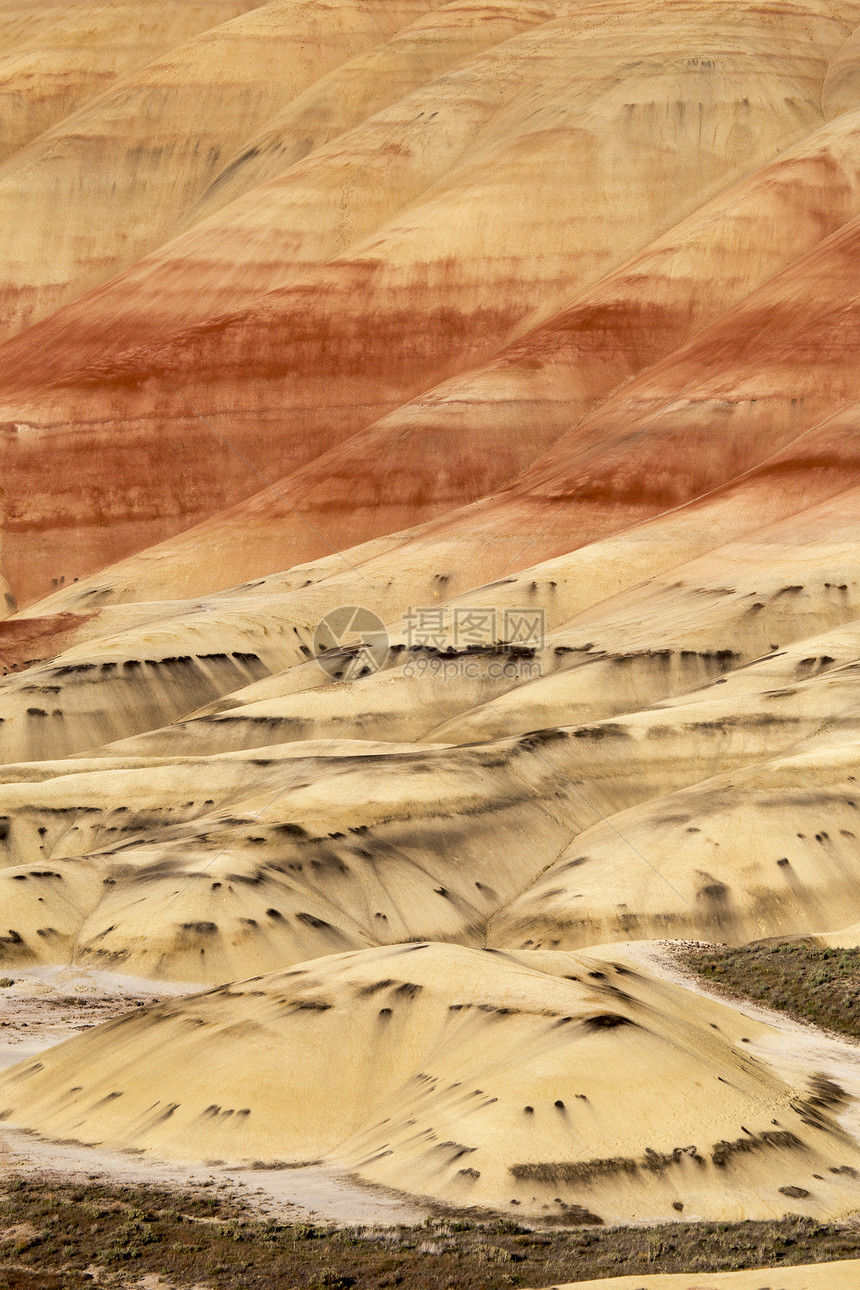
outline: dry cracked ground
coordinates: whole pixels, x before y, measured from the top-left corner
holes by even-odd
[[[849,1290],[860,1285],[860,410],[860,0],[0,0],[0,1166],[0,1286],[484,1286],[608,1285],[614,1290]]]

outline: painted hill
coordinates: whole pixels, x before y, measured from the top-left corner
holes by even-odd
[[[671,937],[742,943],[777,935],[856,945],[860,923],[860,459],[859,455],[860,5],[852,0],[599,0],[187,2],[132,12],[121,0],[53,5],[4,0],[0,15],[0,695],[0,964],[4,971],[68,963],[213,988],[139,1010],[20,1066],[0,1080],[0,1112],[41,1134],[196,1160],[325,1161],[408,1193],[555,1221],[844,1215],[857,1209],[860,1149],[844,1107],[745,1047],[769,1027],[594,945]],[[841,1288],[850,1265],[775,1273],[783,1290]],[[761,1289],[745,1272],[700,1283]],[[690,1290],[689,1279],[644,1278],[639,1285]]]
[[[812,1092],[789,1088],[741,1047],[758,1027],[723,1005],[699,1000],[692,1016],[686,991],[605,959],[560,954],[508,954],[418,943],[332,958],[138,1011],[61,1046],[0,1079],[2,1115],[54,1136],[185,1157],[273,1161],[330,1160],[373,1182],[461,1204],[489,1205],[521,1216],[564,1215],[571,1221],[623,1221],[676,1215],[724,1219],[781,1215],[788,1204],[799,1213],[840,1215],[857,1206],[860,1152]]]

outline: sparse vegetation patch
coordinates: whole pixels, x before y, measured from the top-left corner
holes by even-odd
[[[396,1286],[406,1290],[498,1290],[511,1286],[538,1286],[642,1273],[736,1270],[830,1261],[860,1256],[860,1230],[794,1216],[775,1222],[665,1224],[646,1228],[579,1227],[536,1230],[508,1219],[438,1216],[417,1227],[336,1229],[274,1219],[256,1212],[240,1199],[206,1187],[184,1193],[148,1187],[121,1187],[95,1182],[77,1184],[32,1176],[8,1179],[0,1195],[0,1290],[78,1290],[95,1285],[120,1288],[146,1276],[161,1277],[165,1286],[242,1287],[246,1290],[280,1287],[298,1290],[380,1290]],[[786,1186],[787,1208],[798,1189]]]
[[[752,1000],[796,1018],[860,1040],[860,949],[823,948],[804,941],[750,943],[742,946],[687,946],[677,952],[683,965],[732,996]]]

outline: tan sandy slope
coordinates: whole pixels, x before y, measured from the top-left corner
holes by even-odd
[[[843,1262],[829,1263],[801,1267],[708,1274],[703,1273],[656,1275],[640,1275],[576,1283],[576,1290],[852,1290],[860,1281],[860,1260],[847,1260]],[[554,1290],[573,1290],[573,1285],[555,1287]]]
[[[510,954],[420,943],[333,957],[196,996],[163,1002],[91,1031],[11,1070],[0,1082],[2,1116],[53,1136],[190,1158],[339,1161],[363,1179],[456,1203],[488,1204],[522,1216],[556,1215],[617,1221],[657,1217],[761,1218],[791,1211],[822,1216],[844,1214],[857,1205],[860,1151],[831,1115],[841,1097],[813,1078],[807,1089],[789,1087],[743,1047],[764,1028],[721,1004],[700,999],[692,1010],[688,991],[607,959],[560,954]]]
[[[335,682],[304,657],[312,645],[311,596],[323,593],[325,579],[300,596],[275,580],[68,651],[55,662],[6,679],[0,712],[6,757],[46,763],[38,790],[31,770],[10,766],[1,795],[9,918],[1,953],[8,962],[84,960],[142,973],[217,981],[322,954],[419,936],[511,947],[577,947],[605,939],[672,934],[731,940],[828,931],[860,915],[855,877],[857,842],[853,781],[857,776],[856,498],[850,491],[592,607],[559,624],[534,656],[477,651],[440,655],[409,649],[405,625],[392,624],[391,667],[355,681]],[[580,595],[575,552],[535,585]],[[516,605],[530,589],[525,577],[508,587]],[[506,588],[486,588],[483,603],[505,598]],[[367,757],[354,756],[354,740],[368,740]],[[229,767],[229,796],[216,791]],[[86,763],[57,758],[87,752]]]
[[[147,63],[170,48],[255,6],[254,0],[183,0],[143,5],[122,0],[76,0],[58,4],[27,0],[11,0],[0,7],[0,161],[8,158],[48,128],[106,90],[115,79]]]

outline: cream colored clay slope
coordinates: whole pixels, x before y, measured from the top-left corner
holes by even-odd
[[[205,721],[107,751],[110,757],[8,768],[0,797],[4,863],[0,883],[8,924],[1,955],[6,963],[77,961],[154,976],[213,981],[259,971],[335,949],[428,936],[467,942],[586,944],[598,936],[675,934],[719,939],[807,932],[840,925],[855,906],[856,841],[850,791],[858,738],[857,625],[768,657],[718,683],[641,713],[459,748],[340,741],[364,731],[342,718],[339,739],[278,745],[299,733],[293,721],[250,715],[230,732],[236,743],[270,745],[252,752],[208,756]],[[821,862],[822,811],[840,825]],[[187,732],[202,726],[196,745]],[[583,854],[596,862],[583,871]]]
[[[633,711],[712,680],[714,676],[851,621],[860,614],[860,570],[857,559],[859,490],[852,489],[818,506],[758,530],[703,557],[675,567],[573,617],[550,634],[547,645],[568,658],[560,671],[512,690],[489,705],[427,732],[426,737],[448,743],[486,738],[544,725],[551,714],[561,725]]]
[[[59,317],[32,339],[45,370],[25,375],[18,346],[3,358],[3,419],[33,428],[10,441],[4,473],[22,508],[7,519],[3,563],[22,604],[49,591],[52,577],[77,577],[178,531],[257,490],[259,481],[192,411],[175,389],[221,428],[267,477],[279,478],[446,378],[481,360],[534,320],[534,308],[553,313],[735,180],[821,125],[820,95],[827,63],[857,20],[856,6],[818,1],[807,10],[787,3],[763,12],[741,0],[719,6],[641,1],[579,9],[511,38],[441,77],[321,149],[275,181],[287,209],[317,172],[322,189],[309,185],[329,210],[341,208],[339,194],[373,135],[394,147],[383,177],[408,199],[346,249],[304,261],[300,276],[235,312],[203,313],[195,324],[141,334],[133,296],[122,301],[109,336],[92,345],[83,326],[64,331]],[[114,234],[127,233],[127,208],[106,203],[98,256]],[[384,192],[379,154],[374,173],[360,168],[355,207]],[[313,223],[302,204],[274,258],[281,263],[294,232],[302,239]],[[173,299],[194,301],[197,275],[192,260]],[[183,202],[209,162],[182,169]],[[162,460],[171,482],[168,496],[149,470],[153,455]],[[96,314],[112,307],[113,287],[90,297]],[[218,30],[262,22],[271,5]],[[727,52],[703,68],[702,50],[716,45]],[[44,492],[48,457],[55,466],[50,499]],[[230,116],[231,94],[207,128]],[[269,96],[286,92],[260,72]],[[278,42],[257,39],[271,60]],[[342,204],[348,224],[354,210],[348,193]],[[54,557],[62,527],[63,569]],[[435,173],[425,189],[415,182],[429,169]],[[184,131],[197,124],[185,113]]]
[[[538,737],[482,748],[445,751],[366,743],[357,755],[349,743],[302,744],[216,759],[129,762],[127,771],[91,758],[80,773],[57,774],[38,784],[29,773],[0,787],[0,887],[6,932],[0,938],[0,958],[6,964],[77,961],[140,975],[211,982],[235,978],[338,950],[423,937],[480,944],[489,917],[514,900],[571,839],[612,807],[601,798],[599,776],[585,798],[570,772],[583,769],[581,745],[569,740],[560,766],[550,765]]]
[[[828,502],[790,517],[585,610],[549,631],[545,648],[533,659],[455,649],[451,658],[415,656],[406,622],[392,624],[390,668],[375,675],[321,687],[324,679],[316,664],[308,662],[216,702],[195,719],[189,702],[184,723],[119,743],[112,751],[130,756],[205,754],[293,739],[341,737],[463,743],[614,717],[692,690],[754,660],[851,621],[858,615],[857,492],[850,489]],[[106,711],[117,706],[115,721],[142,725],[151,708],[143,709],[135,690],[116,705],[119,673],[102,676],[96,668],[69,676],[40,668],[44,683],[62,681],[64,724],[54,731],[55,751],[81,748],[96,735],[88,714],[100,699],[101,729],[111,727]],[[524,576],[456,598],[450,608],[496,608],[502,628],[506,607],[544,608],[550,630],[555,614],[588,591],[580,562],[585,549]],[[27,719],[29,685],[38,683],[34,670],[4,686],[1,736],[11,758],[38,755],[41,726]],[[799,646],[794,679],[808,677],[813,664],[801,662],[816,646]],[[278,606],[269,601],[270,623],[296,608],[290,595]],[[105,657],[121,659],[120,645],[133,645],[134,639],[104,642]],[[100,652],[98,644],[82,647],[76,657],[96,660]],[[433,604],[432,587],[418,588],[416,604]],[[854,657],[851,631],[838,656],[848,662]],[[176,633],[192,630],[195,618],[175,619]],[[325,582],[307,599],[322,608]],[[243,617],[220,620],[234,631]],[[718,513],[710,517],[713,536],[719,534]],[[205,620],[213,631],[219,619],[211,611]],[[200,665],[186,664],[189,676],[196,676]],[[364,602],[383,607],[361,589]],[[805,719],[814,720],[816,698]]]
[[[324,5],[271,0],[225,21],[161,53],[152,63],[128,75],[11,158],[0,173],[0,214],[8,232],[2,256],[4,336],[12,335],[123,268],[160,243],[220,170],[220,161],[309,84],[363,48],[374,45],[426,9],[420,0],[384,0],[371,6],[334,0]],[[94,184],[101,197],[94,218]]]
[[[310,86],[230,158],[186,218],[188,226],[220,211],[224,206],[284,172],[297,161],[451,67],[465,63],[484,50],[576,7],[565,0],[532,0],[525,4],[512,0],[494,0],[478,6],[473,0],[456,0],[422,16],[387,42],[345,63]]]
[[[7,159],[43,131],[107,89],[114,80],[153,60],[161,53],[207,29],[214,27],[258,5],[260,0],[182,0],[142,5],[124,0],[76,0],[60,5],[31,0],[14,0],[0,9],[0,162]]]
[[[306,737],[429,738],[443,742],[502,735],[547,724],[544,713],[554,707],[552,725],[573,724],[631,710],[689,689],[728,669],[858,616],[856,558],[856,492],[848,490],[828,503],[764,529],[577,615],[553,634],[546,651],[545,678],[503,697],[496,682],[485,689],[494,706],[440,727],[457,705],[474,706],[483,683],[453,678],[449,691],[423,687],[432,708],[401,732],[397,716],[409,707],[394,688],[394,711],[385,707],[388,677],[369,678],[366,702],[359,682],[342,695],[336,687],[318,704],[313,694],[250,714],[270,722],[275,741]],[[267,674],[304,661],[312,653],[315,624],[331,607],[355,601],[356,583],[325,580],[302,591],[269,592],[266,583],[156,622],[68,650],[53,662],[7,677],[0,688],[0,741],[5,761],[50,759],[90,749],[169,724]],[[434,581],[420,587],[407,566],[388,563],[389,578],[361,589],[361,600],[390,620],[397,615],[407,594],[432,605]],[[180,754],[169,740],[123,750],[147,755]],[[551,604],[554,578],[532,583],[532,594]],[[404,623],[392,630],[394,644],[408,643]],[[218,750],[223,744],[193,747],[195,752]],[[311,663],[311,686],[322,678]]]
[[[553,1287],[553,1290],[853,1290],[860,1281],[860,1260],[847,1260],[839,1262],[776,1269],[770,1268],[727,1273],[643,1274],[606,1279]]]
[[[607,814],[787,751],[824,728],[838,731],[842,740],[858,736],[857,660],[860,650],[857,622],[820,637],[804,640],[709,684],[640,712],[621,711],[619,715],[562,731],[557,728],[564,709],[545,700],[528,704],[528,694],[541,686],[523,685],[516,713],[496,700],[500,728],[509,712],[527,728],[551,725],[553,730],[535,744],[535,757],[574,783],[587,801]],[[338,687],[309,693],[305,723],[297,719],[294,705],[258,703],[120,744],[111,750],[117,757],[156,754],[190,757],[232,747],[261,747],[283,738],[300,738],[312,727],[311,707],[331,708],[329,731],[336,732]],[[430,674],[421,682],[407,685],[402,675],[380,680],[378,700],[388,695],[389,729],[394,707],[400,739],[420,726],[422,708],[439,711],[434,696],[458,688]],[[462,764],[454,751],[430,748],[414,761],[425,769],[466,765],[474,754],[467,748]],[[353,722],[348,705],[338,713],[350,736],[367,736],[386,725],[383,711]],[[720,917],[703,909],[696,913],[694,935],[724,935]],[[487,764],[497,759],[515,764],[510,738],[484,746]],[[402,852],[412,855],[416,839],[405,826],[397,840]],[[488,789],[481,811],[499,811],[499,798]],[[592,707],[596,706],[607,683],[601,674],[594,685]],[[640,655],[644,666],[659,664],[659,651]],[[545,689],[561,684],[569,678],[562,672]],[[400,762],[408,783],[411,760]],[[373,850],[377,833],[372,829],[366,844]],[[344,688],[348,697],[361,689],[361,684]],[[574,834],[577,816],[565,815]],[[409,695],[418,711],[409,719]],[[628,656],[627,668],[636,664],[636,655]],[[560,799],[550,809],[562,811]],[[333,817],[331,827],[342,827]]]
[[[860,922],[851,926],[832,932],[819,933],[809,938],[819,945],[835,948],[855,949],[860,948]]]
[[[860,1151],[808,1089],[789,1086],[744,1051],[743,1041],[767,1030],[725,1006],[603,959],[561,954],[507,954],[421,943],[318,960],[295,969],[144,1008],[17,1066],[0,1079],[2,1117],[44,1134],[183,1158],[304,1161],[321,1158],[346,1166],[361,1179],[458,1204],[484,1204],[521,1216],[590,1215],[615,1222],[677,1217],[730,1219],[779,1216],[787,1210],[818,1216],[846,1214],[857,1206]]]
[[[844,721],[851,718],[855,672],[835,662],[853,664],[860,655],[860,625],[853,621],[840,631],[804,639],[731,672],[744,657],[719,648],[669,649],[664,637],[647,648],[606,652],[553,643],[535,659],[516,660],[505,654],[476,653],[449,659],[417,654],[408,663],[360,680],[326,685],[316,663],[305,664],[247,687],[170,726],[109,745],[105,751],[116,757],[203,756],[295,740],[334,738],[345,726],[351,738],[462,744],[539,729],[601,721],[609,733],[631,737],[652,727],[661,736],[649,743],[652,762],[683,771],[685,759],[692,758],[688,774],[704,777],[700,758],[728,759],[721,768],[782,748],[811,732],[839,706]],[[639,742],[601,753],[620,768],[639,751]]]
[[[342,948],[409,939],[415,935],[500,946],[582,946],[597,937],[670,935],[736,941],[776,935],[814,933],[858,918],[857,739],[756,763],[695,783],[718,763],[713,729],[708,730],[700,766],[680,756],[669,769],[649,763],[649,745],[626,752],[623,733],[597,726],[469,750],[316,762],[304,777],[291,767],[283,791],[248,799],[230,812],[204,815],[181,827],[126,833],[123,848],[104,840],[79,867],[111,880],[89,917],[79,922],[74,952],[79,961],[145,975],[216,980]],[[4,945],[3,958],[10,962],[69,953],[66,944],[40,946],[38,931],[46,922],[39,863],[0,872],[4,894],[17,888],[15,945]],[[659,790],[660,773],[690,787],[642,801],[648,790]],[[590,758],[591,746],[605,737],[611,749]],[[644,803],[623,810],[625,800]]]
[[[504,945],[556,945],[574,947],[600,938],[697,937],[704,922],[710,925],[709,939],[738,942],[778,935],[814,934],[852,922],[860,916],[857,881],[860,858],[856,781],[860,772],[860,741],[855,730],[844,733],[838,732],[800,743],[793,753],[749,765],[619,813],[581,835],[522,897],[495,919],[488,934],[492,943]]]
[[[860,30],[852,33],[830,63],[822,92],[822,105],[827,116],[833,118],[854,108],[860,103]]]

